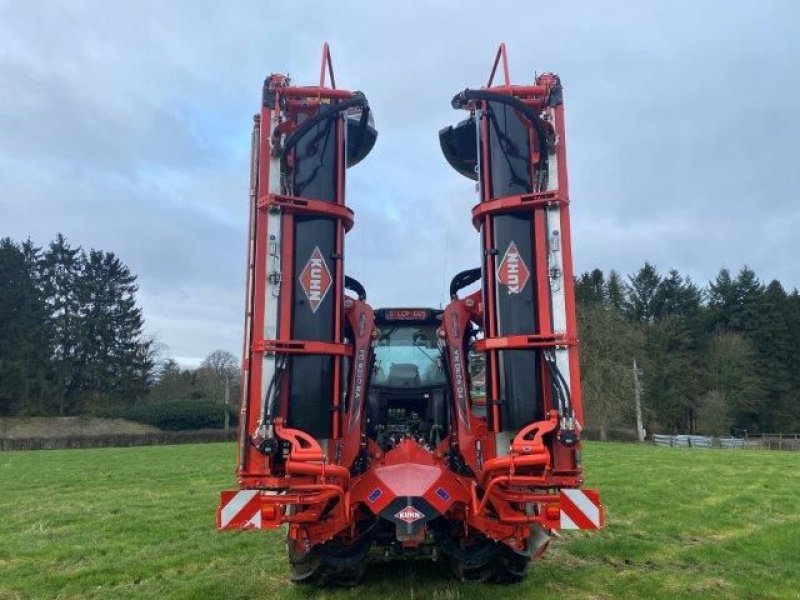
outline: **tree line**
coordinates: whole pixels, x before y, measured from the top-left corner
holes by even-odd
[[[602,436],[611,428],[634,426],[634,378],[640,378],[643,416],[649,432],[723,434],[738,430],[753,432],[787,432],[800,430],[800,297],[796,288],[788,293],[777,280],[763,284],[752,269],[744,267],[735,275],[725,268],[706,287],[700,287],[674,269],[664,275],[647,262],[636,273],[625,278],[613,270],[606,274],[599,269],[579,275],[576,279],[584,400],[590,425],[599,428]],[[640,372],[634,372],[634,360]]]
[[[198,368],[181,368],[174,359],[161,358],[161,346],[143,334],[144,318],[136,302],[136,277],[124,263],[111,252],[74,247],[60,234],[43,249],[29,240],[17,244],[9,238],[0,239],[0,416],[68,416],[72,415],[125,416],[136,414],[150,420],[156,419],[146,405],[155,404],[185,412],[188,402],[196,405],[189,411],[196,422],[200,417],[198,407],[228,422],[230,411],[216,410],[211,404],[237,403],[238,361],[229,351],[215,350],[206,357]]]
[[[734,276],[725,268],[703,288],[673,269],[664,275],[647,262],[636,273],[623,278],[618,272],[595,270],[576,277],[583,393],[590,426],[604,433],[613,428],[632,428],[634,378],[639,377],[645,423],[649,431],[725,434],[733,428],[757,432],[800,431],[800,297],[796,289],[788,293],[777,280],[764,285],[752,270],[744,267]],[[159,360],[159,346],[143,334],[143,314],[136,302],[136,277],[114,253],[74,247],[60,234],[45,249],[28,241],[17,243],[8,238],[0,240],[0,415],[61,415],[122,413],[132,405],[193,401],[222,405],[226,398],[233,407],[238,401],[238,359],[222,349],[210,353],[198,369],[182,368],[172,359]]]

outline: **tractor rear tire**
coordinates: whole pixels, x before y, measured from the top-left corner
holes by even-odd
[[[353,587],[359,584],[366,570],[367,556],[372,540],[368,538],[347,546],[337,539],[312,547],[306,551],[297,548],[293,540],[287,540],[287,551],[290,568],[290,578],[293,583],[323,586]]]
[[[504,547],[499,553],[495,560],[494,569],[494,582],[501,583],[513,584],[522,582],[526,577],[532,560],[530,555],[516,552],[510,548]]]
[[[486,539],[470,546],[461,548],[456,540],[448,540],[443,549],[449,557],[452,572],[461,581],[491,582],[509,584],[522,582],[525,578],[531,562],[530,554],[516,552],[504,544]]]

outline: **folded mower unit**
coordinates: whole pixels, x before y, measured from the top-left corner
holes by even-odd
[[[562,87],[557,75],[543,73],[530,85],[511,85],[504,45],[499,49],[486,87],[461,91],[451,101],[467,118],[438,132],[445,159],[460,173],[478,182],[479,203],[472,209],[472,224],[480,234],[480,267],[457,274],[450,284],[451,302],[442,310],[420,307],[370,308],[363,285],[345,274],[345,235],[354,225],[354,214],[345,204],[345,171],[368,155],[378,136],[365,94],[337,88],[326,44],[317,86],[295,86],[285,74],[267,76],[253,130],[249,243],[237,489],[223,492],[217,515],[218,529],[271,529],[286,524],[291,580],[352,585],[363,575],[368,558],[422,557],[446,559],[460,578],[517,582],[524,577],[531,560],[545,551],[554,529],[600,529],[605,519],[597,491],[581,489],[580,443],[583,423],[573,287]],[[478,282],[481,288],[460,297],[462,290]],[[499,67],[504,82],[493,84]]]

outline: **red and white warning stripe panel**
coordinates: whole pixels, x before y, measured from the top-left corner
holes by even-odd
[[[259,490],[246,489],[221,492],[221,498],[217,513],[217,528],[221,530],[232,529],[258,529],[262,527],[261,499]]]
[[[604,525],[605,518],[604,507],[600,504],[599,493],[595,490],[566,489],[560,489],[560,529],[568,530],[589,529],[601,529]]]

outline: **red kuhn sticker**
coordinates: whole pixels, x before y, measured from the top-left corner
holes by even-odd
[[[299,281],[308,299],[311,310],[315,313],[327,294],[333,283],[331,274],[320,250],[319,247],[315,247],[307,263],[300,274]]]
[[[509,294],[517,294],[521,293],[530,278],[530,272],[518,250],[515,243],[511,241],[497,269],[497,276],[500,283],[507,287]]]

